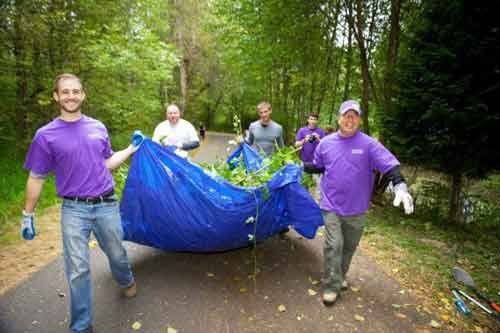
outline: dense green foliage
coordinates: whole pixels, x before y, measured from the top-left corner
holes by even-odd
[[[246,187],[256,187],[264,184],[270,180],[280,169],[291,163],[300,164],[301,162],[297,154],[297,150],[292,147],[283,147],[270,157],[265,157],[262,162],[262,167],[254,172],[247,172],[244,162],[241,156],[236,167],[234,167],[222,160],[212,164],[203,164],[203,167],[207,169],[212,175],[221,177],[236,185]],[[310,174],[303,173],[301,180],[301,184],[308,189],[312,189],[315,185],[315,182]]]
[[[466,8],[464,1],[424,1],[423,13],[419,20],[414,22],[411,28],[413,32],[407,47],[401,56],[401,67],[399,73],[399,92],[396,112],[388,116],[391,133],[387,140],[401,158],[451,174],[457,172],[469,176],[483,176],[492,170],[500,170],[500,152],[497,148],[500,141],[500,111],[498,97],[500,90],[500,65],[497,58],[500,53],[500,25],[492,5],[477,5],[472,8]]]
[[[33,0],[29,1],[5,1],[0,4],[0,42],[5,46],[0,53],[0,84],[2,88],[0,110],[1,145],[17,145],[19,151],[25,151],[36,129],[58,114],[52,103],[52,86],[55,76],[63,72],[71,72],[81,77],[87,94],[84,112],[101,120],[106,124],[112,134],[132,130],[140,126],[147,134],[162,117],[163,90],[172,83],[172,72],[176,63],[176,56],[173,48],[167,44],[168,26],[160,23],[168,8],[160,2],[154,1],[101,2],[85,1],[50,1]]]
[[[342,71],[341,66],[345,51],[341,46],[342,41],[337,41],[337,33],[343,28],[345,33],[345,22],[341,22],[340,10],[333,2],[317,1],[229,1],[222,0],[214,2],[212,9],[217,19],[212,21],[207,27],[226,47],[220,55],[221,62],[225,65],[225,75],[226,79],[220,89],[223,90],[225,103],[221,106],[225,112],[239,115],[245,127],[256,118],[255,105],[263,99],[272,102],[274,119],[283,125],[288,138],[291,139],[298,128],[302,126],[309,112],[318,112],[323,124],[332,123],[336,117],[332,117],[342,98],[339,75]],[[359,90],[357,86],[347,87],[347,94],[355,96]]]
[[[425,1],[420,16],[408,28],[412,32],[401,55],[398,79],[398,91],[395,112],[386,115],[386,140],[401,159],[451,175],[451,190],[448,220],[455,222],[463,220],[462,212],[463,200],[463,177],[484,177],[490,172],[500,170],[500,152],[497,147],[499,141],[500,113],[497,97],[500,92],[500,66],[498,62],[500,51],[500,26],[491,3],[477,5],[467,9],[464,1]]]
[[[499,116],[495,98],[499,91],[498,62],[500,29],[490,2],[465,8],[465,1],[331,0],[292,1],[264,0],[165,1],[133,0],[114,2],[71,0],[0,1],[0,101],[0,148],[4,153],[0,162],[16,169],[6,181],[6,202],[19,203],[26,175],[20,170],[26,150],[36,129],[58,114],[52,100],[52,80],[60,72],[73,72],[82,78],[87,94],[84,112],[101,120],[109,129],[115,149],[123,148],[135,128],[149,135],[163,116],[163,103],[177,102],[184,110],[184,117],[194,123],[203,122],[209,130],[228,130],[235,115],[241,118],[244,130],[257,116],[255,105],[265,99],[273,104],[273,119],[283,125],[287,144],[292,143],[297,129],[304,125],[308,112],[320,113],[320,126],[335,124],[338,105],[343,99],[352,98],[362,101],[364,128],[377,135],[404,161],[416,165],[434,168],[454,177],[452,182],[444,181],[442,191],[453,188],[449,210],[460,211],[460,197],[467,180],[463,176],[482,176],[499,169],[500,157],[495,145],[499,138]],[[442,218],[442,208],[428,207],[437,211]]]

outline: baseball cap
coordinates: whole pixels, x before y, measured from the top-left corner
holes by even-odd
[[[354,100],[347,100],[342,103],[339,109],[339,114],[343,115],[345,113],[350,110],[353,110],[357,112],[359,116],[360,114],[361,116],[361,111],[360,106],[358,102]]]

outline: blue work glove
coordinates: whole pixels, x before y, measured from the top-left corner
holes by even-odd
[[[134,152],[137,151],[143,142],[145,138],[145,137],[141,131],[139,130],[135,130],[133,133],[131,141],[131,143]]]
[[[36,234],[34,222],[34,213],[26,213],[23,209],[22,216],[22,221],[21,230],[22,238],[25,240],[33,240]]]

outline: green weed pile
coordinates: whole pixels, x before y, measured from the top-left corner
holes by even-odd
[[[209,170],[212,175],[220,176],[233,184],[244,187],[257,187],[263,185],[272,179],[275,173],[277,172],[288,164],[295,164],[299,165],[301,162],[297,155],[297,150],[292,147],[283,147],[271,156],[263,159],[261,168],[252,172],[247,172],[244,162],[241,156],[237,167],[231,167],[225,160],[218,161],[212,164],[202,163],[201,166],[207,170]],[[302,173],[301,183],[306,189],[310,189],[315,186],[315,182],[310,174]]]

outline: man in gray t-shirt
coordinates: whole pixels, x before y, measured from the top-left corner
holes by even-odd
[[[266,102],[262,102],[258,104],[257,109],[260,119],[250,124],[249,129],[249,134],[247,140],[248,144],[256,146],[259,151],[263,150],[266,155],[272,155],[276,150],[276,146],[280,148],[284,146],[282,126],[271,120],[272,109],[270,103]]]

